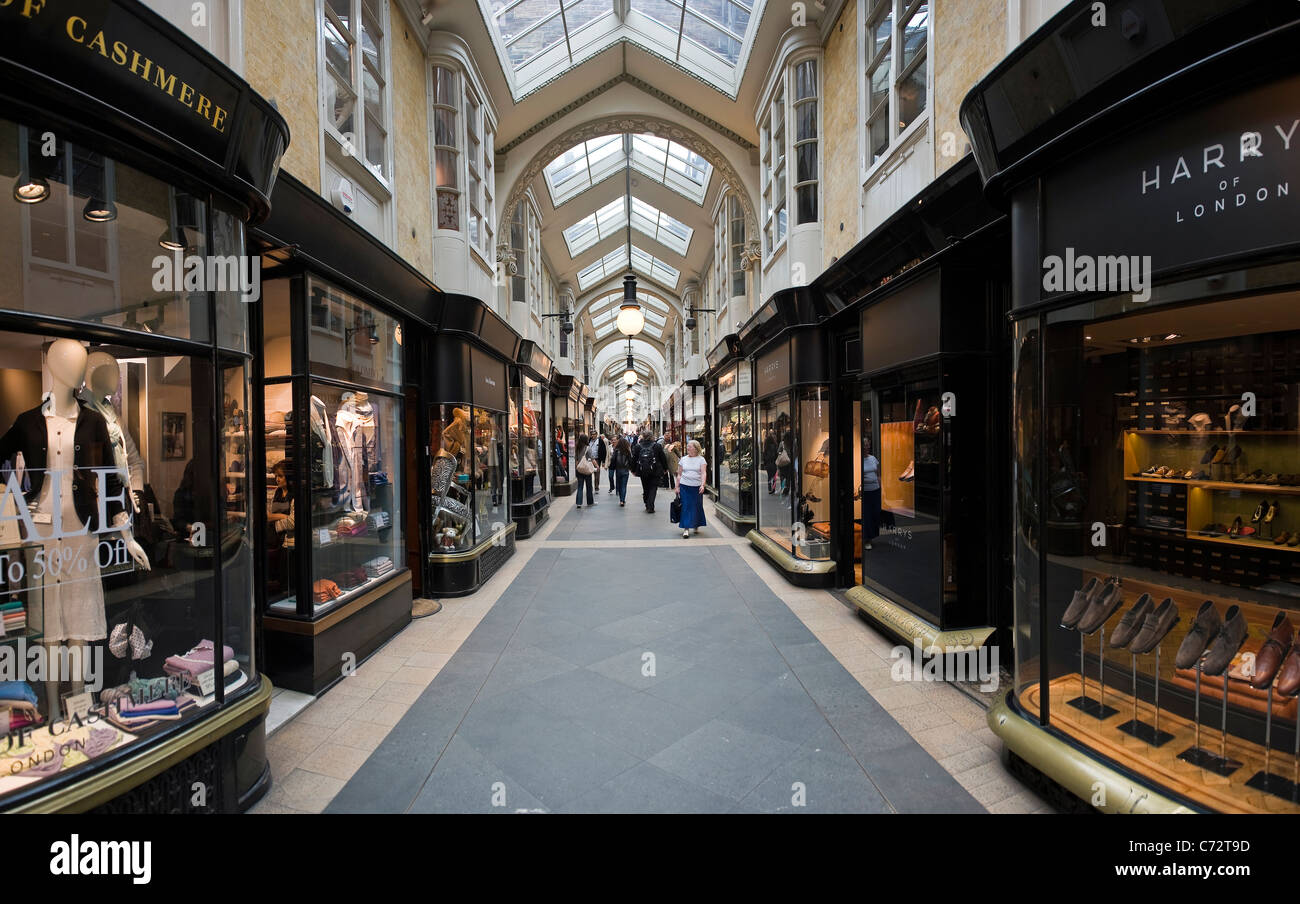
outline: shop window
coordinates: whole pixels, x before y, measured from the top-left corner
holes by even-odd
[[[0,645],[15,656],[0,698],[0,728],[10,740],[0,751],[0,800],[103,762],[214,712],[232,695],[258,685],[252,655],[253,578],[247,513],[248,365],[244,355],[217,349],[209,324],[214,296],[209,288],[151,287],[160,239],[182,235],[181,251],[219,247],[212,230],[238,235],[226,214],[199,197],[62,140],[42,154],[45,132],[0,121],[0,178],[24,191],[0,198],[0,233],[14,238],[0,255],[0,305],[6,320],[0,346]],[[217,326],[226,346],[244,349],[243,320]],[[177,198],[187,198],[183,223],[176,218]],[[33,658],[44,653],[44,667],[32,669]]]
[[[863,44],[865,51],[865,105],[867,152],[866,167],[870,168],[887,154],[891,146],[918,119],[926,112],[928,101],[928,64],[929,0],[864,0],[868,6]]]
[[[460,230],[459,147],[457,116],[459,105],[458,73],[444,66],[435,66],[433,70],[433,114],[437,228],[456,231]]]
[[[789,395],[766,400],[758,404],[758,425],[762,440],[765,492],[759,494],[759,529],[766,536],[789,549],[791,545],[793,518],[792,492],[797,498],[795,426]]]
[[[1195,803],[1216,810],[1295,812],[1288,784],[1259,782],[1271,740],[1274,773],[1287,777],[1296,700],[1275,639],[1298,619],[1295,588],[1300,585],[1300,350],[1300,320],[1292,293],[1273,293],[1165,307],[1146,305],[1131,313],[1129,297],[1099,300],[1023,321],[1017,329],[1015,395],[1017,458],[1017,698],[1024,708],[1088,747],[1119,751],[1127,767],[1165,787],[1176,785]],[[1257,285],[1255,273],[1232,273],[1228,285]]]
[[[743,209],[734,194],[729,197],[727,205],[728,221],[729,255],[723,254],[721,259],[730,261],[730,293],[732,297],[746,297],[746,277],[744,264],[745,226]],[[725,306],[719,306],[719,310],[725,310]]]
[[[342,156],[354,158],[386,186],[388,178],[388,94],[386,80],[385,7],[382,0],[323,0],[321,25],[325,61],[323,85],[327,115],[324,128],[338,143]]]
[[[766,252],[770,255],[784,241],[787,230],[786,108],[785,103],[785,83],[782,77],[760,130],[761,138],[761,164],[764,244]]]
[[[507,415],[467,405],[433,405],[431,416],[431,448],[437,450],[430,464],[432,499],[432,528],[435,551],[446,552],[465,550],[490,539],[510,522],[509,500],[506,486],[507,444]]]
[[[510,476],[519,482],[518,498],[522,500],[531,498],[534,494],[548,486],[546,472],[546,437],[544,433],[544,392],[540,382],[522,374],[522,385],[518,404],[512,399],[510,403]]]

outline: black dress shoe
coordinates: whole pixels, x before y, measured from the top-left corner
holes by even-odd
[[[1119,609],[1123,602],[1123,594],[1118,584],[1111,583],[1090,607],[1078,624],[1078,630],[1085,635],[1091,635],[1104,626],[1105,622]]]
[[[1207,464],[1211,462],[1215,455],[1219,451],[1219,447],[1217,444],[1212,446],[1209,450],[1207,450],[1200,462],[1202,464]]]
[[[1111,648],[1123,648],[1129,645],[1143,625],[1146,617],[1152,606],[1152,599],[1148,593],[1144,593],[1133,607],[1122,616],[1111,637],[1110,644]]]
[[[1198,610],[1191,629],[1182,642],[1176,655],[1175,664],[1177,668],[1186,669],[1195,665],[1209,644],[1218,634],[1222,625],[1221,617],[1212,600],[1206,600]]]
[[[1151,610],[1147,615],[1141,630],[1130,645],[1130,651],[1140,655],[1153,651],[1180,620],[1177,607],[1171,598],[1166,598],[1159,606]]]
[[[1248,626],[1239,606],[1233,604],[1225,614],[1223,624],[1218,635],[1206,656],[1203,666],[1204,675],[1217,676],[1225,671],[1244,642],[1248,633]]]

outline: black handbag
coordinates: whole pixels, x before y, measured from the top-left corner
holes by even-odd
[[[682,502],[679,496],[673,499],[670,505],[669,512],[670,522],[676,524],[680,522],[682,511]]]

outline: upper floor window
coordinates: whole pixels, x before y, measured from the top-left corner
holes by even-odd
[[[487,260],[493,252],[494,199],[493,146],[494,134],[490,118],[473,90],[466,86],[464,110],[466,139],[465,147],[467,220],[469,244]]]
[[[796,64],[794,71],[794,136],[796,224],[816,222],[818,218],[818,124],[817,60],[807,59]]]
[[[727,208],[728,212],[730,248],[730,279],[732,296],[746,296],[746,279],[743,260],[745,239],[743,208],[734,194],[728,198]]]
[[[866,161],[868,169],[887,154],[890,147],[927,109],[928,84],[927,53],[929,9],[928,0],[867,0],[871,11],[867,17],[864,44],[866,60]]]
[[[460,231],[460,199],[458,126],[459,94],[458,74],[452,69],[436,65],[433,70],[433,123],[434,139],[437,228]]]
[[[344,155],[354,157],[384,182],[389,179],[387,117],[388,95],[385,76],[385,41],[383,9],[378,0],[324,0],[322,7],[322,24],[326,70],[324,84],[326,112],[325,128],[340,143]]]
[[[760,131],[762,144],[761,151],[763,222],[765,249],[770,254],[784,241],[787,230],[787,215],[786,192],[787,181],[786,160],[786,115],[784,78],[782,77]]]
[[[778,77],[760,123],[760,159],[763,245],[765,254],[769,257],[783,244],[789,230],[789,209],[794,206],[794,225],[817,223],[819,216],[819,114],[818,59],[805,57],[785,67]]]

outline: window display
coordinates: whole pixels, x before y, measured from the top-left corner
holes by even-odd
[[[743,517],[754,515],[754,463],[753,414],[751,406],[743,404],[722,410],[719,415],[719,484],[720,504]]]
[[[506,451],[504,415],[465,405],[438,405],[431,411],[431,448],[438,449],[431,463],[432,525],[435,552],[463,551],[488,540],[510,521],[504,473]]]
[[[99,762],[111,751],[137,744],[213,710],[237,690],[254,685],[251,604],[253,588],[247,516],[248,375],[245,357],[195,345],[212,340],[213,297],[152,279],[161,237],[183,232],[186,248],[227,252],[226,243],[242,241],[242,227],[227,214],[182,191],[81,147],[58,141],[53,156],[39,154],[38,133],[0,121],[0,178],[17,179],[20,165],[38,166],[47,193],[34,202],[0,201],[0,231],[15,238],[3,260],[12,275],[0,287],[8,327],[0,336],[0,622],[0,727],[10,740],[0,751],[0,799]],[[104,179],[115,187],[112,219],[83,217],[87,197],[102,196]],[[219,324],[224,346],[244,347],[243,322]],[[58,332],[45,332],[25,319],[29,312],[64,321]]]
[[[319,280],[309,277],[270,283],[265,292],[266,374],[292,373],[291,324],[299,321],[290,298],[299,290],[305,296],[310,370],[315,378],[305,384],[306,410],[295,409],[295,398],[303,389],[303,379],[270,375],[264,388],[266,503],[266,579],[268,608],[277,615],[319,616],[376,588],[401,569],[400,453],[402,440],[401,400],[390,390],[400,383],[400,353],[395,320]]]
[[[545,453],[543,395],[541,383],[521,373],[520,401],[510,400],[510,473],[512,478],[519,481],[519,499],[527,499],[548,486],[546,474],[547,457]]]
[[[1093,749],[1213,810],[1298,813],[1292,780],[1300,654],[1293,646],[1293,626],[1300,617],[1300,543],[1292,543],[1300,524],[1300,479],[1300,319],[1291,294],[1274,294],[1131,312],[1127,298],[1089,304],[1017,325],[1016,401],[1021,482],[1017,516],[1018,627],[1016,687],[1021,706]],[[1046,662],[1039,656],[1037,605],[1047,607]],[[1045,555],[1047,579],[1039,597],[1039,556]],[[1038,400],[1039,374],[1045,378],[1046,400]]]

